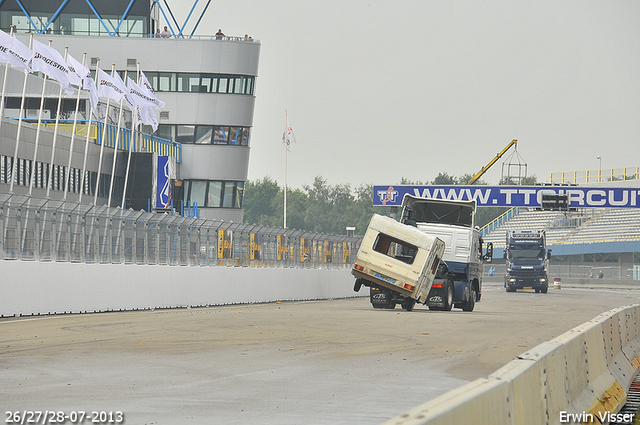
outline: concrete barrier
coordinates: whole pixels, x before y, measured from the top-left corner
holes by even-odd
[[[19,315],[137,310],[143,309],[252,303],[292,300],[328,299],[363,296],[353,291],[353,279],[349,269],[337,270],[229,267],[179,267],[148,265],[75,264],[50,262],[0,261],[0,273],[3,277],[0,286],[0,317]]]
[[[488,377],[474,381],[456,390],[439,397],[387,422],[386,425],[409,425],[467,423],[489,423],[498,425],[580,423],[600,423],[605,414],[619,412],[626,400],[626,392],[640,369],[640,304],[612,310],[524,353]]]

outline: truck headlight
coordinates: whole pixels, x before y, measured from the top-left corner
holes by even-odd
[[[545,278],[541,278],[540,281],[542,283],[546,282],[548,280]]]
[[[510,278],[509,281],[511,283],[516,282],[516,279],[514,278]]]

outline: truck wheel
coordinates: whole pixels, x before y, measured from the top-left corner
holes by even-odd
[[[416,301],[412,299],[409,299],[402,303],[403,310],[404,309],[407,311],[412,311],[416,303]]]
[[[453,306],[453,295],[454,297],[453,285],[451,281],[447,281],[445,285],[446,285],[446,295],[444,301],[444,307],[441,309],[444,311],[451,311],[451,310]]]
[[[540,289],[538,288],[536,288],[535,291],[535,293],[540,293]]]
[[[545,287],[541,289],[541,292],[545,294],[548,292],[548,286],[545,286]]]
[[[471,290],[468,300],[462,304],[462,310],[468,312],[474,311],[473,310],[475,306],[476,292],[475,290]]]
[[[516,292],[516,289],[512,288],[511,289],[508,285],[506,288],[506,292]]]
[[[392,301],[390,301],[388,305],[384,308],[389,309],[395,309],[396,305],[396,303]]]
[[[354,291],[358,293],[361,288],[362,284],[360,280],[361,279],[356,279],[355,283],[354,284]]]

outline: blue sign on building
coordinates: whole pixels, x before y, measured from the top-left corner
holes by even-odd
[[[391,186],[374,186],[373,201],[374,206],[400,206],[405,194],[426,198],[439,199],[460,200],[464,201],[475,200],[478,206],[525,207],[541,207],[543,195],[567,195],[569,208],[640,208],[640,188],[619,188],[564,186],[462,186],[454,185],[432,186],[413,186],[405,185]]]
[[[157,189],[156,208],[161,209],[166,209],[171,207],[171,180],[173,176],[172,157],[166,156],[158,156],[157,177]]]

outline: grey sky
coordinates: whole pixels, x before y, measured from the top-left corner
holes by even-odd
[[[212,35],[220,28],[228,35],[250,35],[262,42],[249,170],[250,180],[270,176],[282,185],[284,164],[282,141],[286,109],[297,140],[288,156],[288,183],[291,188],[311,183],[317,174],[327,178],[330,184],[349,183],[397,184],[403,176],[412,180],[431,180],[442,171],[456,176],[476,172],[514,138],[519,140],[518,151],[528,165],[528,175],[536,174],[539,181],[548,181],[550,172],[598,169],[601,154],[603,168],[640,166],[640,1],[568,1],[380,0],[278,1],[222,0],[212,2],[197,32]],[[194,0],[170,0],[170,5],[182,23]],[[502,159],[484,177],[489,184],[499,183]]]

